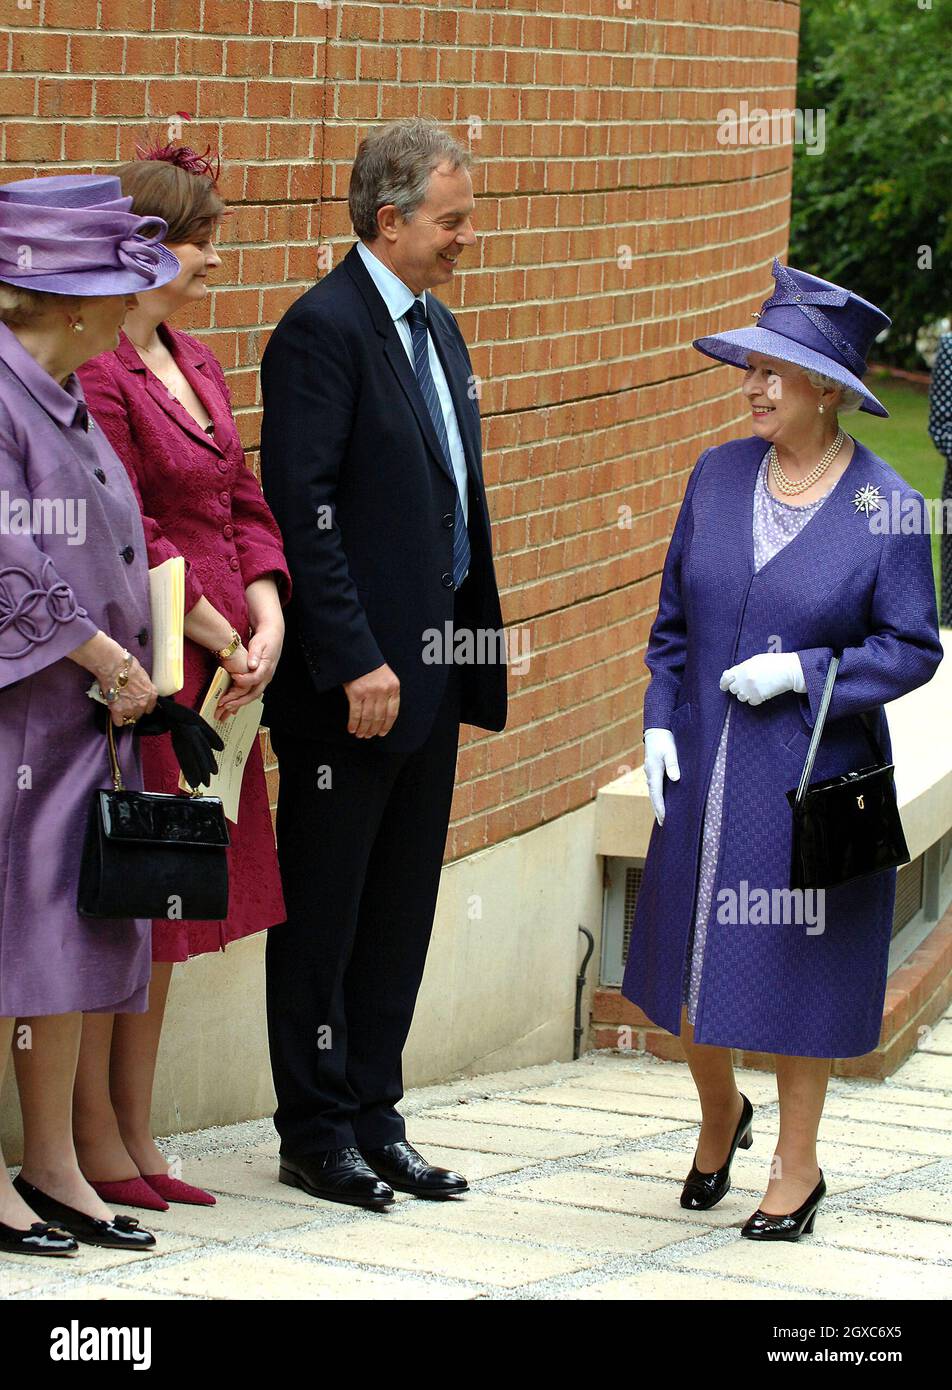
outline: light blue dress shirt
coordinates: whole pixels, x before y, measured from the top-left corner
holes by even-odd
[[[415,367],[411,329],[406,316],[415,297],[426,308],[425,292],[416,297],[406,284],[396,275],[362,242],[358,240],[356,249],[382,297],[394,322],[415,376]],[[433,342],[431,334],[428,330],[428,360],[444,421],[453,469],[465,520],[468,526],[468,481],[465,457],[454,406],[443,368]]]

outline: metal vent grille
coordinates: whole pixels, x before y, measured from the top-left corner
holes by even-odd
[[[624,895],[624,925],[622,955],[623,965],[627,960],[635,906],[643,875],[643,867],[629,865],[625,874]]]
[[[900,867],[897,874],[896,896],[892,932],[893,937],[905,927],[921,908],[923,899],[923,857],[921,856],[909,864]]]
[[[634,912],[643,877],[643,860],[610,857],[605,860],[605,879],[601,974],[601,983],[608,986],[621,984],[628,955]],[[924,907],[924,877],[925,857],[921,856],[898,870],[892,935],[896,936]],[[943,838],[942,848],[946,863],[952,850],[952,831]]]

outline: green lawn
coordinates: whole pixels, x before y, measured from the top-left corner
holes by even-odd
[[[883,376],[867,378],[870,388],[891,414],[886,420],[863,411],[842,416],[841,422],[845,430],[885,460],[927,499],[940,498],[945,463],[927,434],[928,396],[925,390]],[[932,532],[932,549],[938,601],[939,551],[939,533]]]

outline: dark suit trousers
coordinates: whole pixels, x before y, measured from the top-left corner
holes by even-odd
[[[267,1006],[270,1054],[278,1104],[274,1119],[282,1153],[295,1158],[330,1147],[378,1148],[405,1138],[404,1121],[395,1107],[403,1095],[401,1054],[408,1035],[431,934],[454,785],[459,732],[460,666],[450,665],[445,694],[426,742],[412,753],[389,751],[386,738],[314,742],[271,731],[280,766],[277,843],[288,920],[267,932]],[[330,774],[331,786],[320,788],[321,769]]]

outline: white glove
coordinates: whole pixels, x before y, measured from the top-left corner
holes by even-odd
[[[798,653],[765,653],[756,655],[724,671],[720,680],[720,689],[731,692],[741,701],[756,706],[779,694],[791,691],[801,694],[806,693],[806,685]]]
[[[665,812],[663,796],[663,786],[665,773],[673,782],[681,779],[674,737],[670,730],[659,728],[645,729],[644,737],[645,749],[645,760],[644,765],[651,803],[659,826],[663,824]]]

